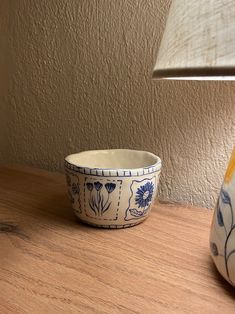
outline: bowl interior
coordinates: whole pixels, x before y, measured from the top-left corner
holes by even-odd
[[[133,169],[144,168],[152,166],[159,162],[160,162],[160,158],[153,154],[145,151],[140,151],[124,149],[115,149],[113,150],[101,150],[87,151],[75,154],[70,155],[65,158],[67,162],[76,166],[81,167],[93,168],[106,169]]]

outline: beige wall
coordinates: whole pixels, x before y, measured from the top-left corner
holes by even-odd
[[[116,0],[39,0],[11,0],[9,9],[11,22],[8,31],[8,36],[10,43],[9,55],[11,64],[10,83],[7,100],[8,119],[7,124],[7,146],[5,161],[33,165],[48,169],[63,169],[63,156],[70,153],[89,149],[122,147],[149,150],[159,155],[163,160],[163,167],[160,191],[162,198],[189,202],[209,206],[213,206],[235,138],[235,126],[233,119],[235,112],[235,86],[228,82],[164,82],[152,81],[151,75],[170,0]],[[5,121],[2,114],[0,120]]]

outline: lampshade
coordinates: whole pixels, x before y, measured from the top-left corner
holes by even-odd
[[[156,64],[154,68],[153,78],[162,79],[202,79],[235,80],[235,0],[173,0],[170,9],[165,29],[158,54]]]

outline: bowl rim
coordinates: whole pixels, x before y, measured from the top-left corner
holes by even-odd
[[[99,150],[90,150],[82,151],[78,153],[69,154],[69,155],[65,157],[64,162],[65,160],[65,168],[67,168],[74,171],[85,174],[90,174],[100,176],[137,176],[146,174],[150,174],[161,170],[161,166],[162,162],[160,158],[156,155],[150,152],[142,150],[126,149],[103,149]],[[67,160],[69,159],[68,158],[74,155],[78,155],[82,153],[93,152],[102,152],[105,151],[129,151],[139,153],[143,153],[153,156],[156,161],[156,162],[150,165],[144,167],[134,168],[101,168],[95,167],[83,166],[76,164],[76,165]]]

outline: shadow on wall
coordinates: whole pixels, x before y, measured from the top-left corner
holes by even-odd
[[[14,69],[11,74],[11,84],[8,97],[9,116],[8,127],[8,161],[33,165],[48,169],[62,169],[64,156],[70,153],[89,149],[112,148],[129,148],[149,150],[157,154],[164,160],[161,184],[161,197],[203,205],[213,206],[232,144],[233,124],[232,117],[234,113],[230,83],[206,82],[162,82],[152,81],[151,74],[170,2],[165,0],[137,1],[72,1],[52,0],[32,1],[30,7],[26,0],[12,2],[10,6],[12,24],[8,33],[10,44],[10,55]]]
[[[235,91],[230,82],[184,82],[154,81],[153,84],[157,83],[157,95],[165,105],[164,113],[166,130],[164,130],[165,134],[160,136],[165,139],[160,141],[161,151],[167,155],[162,156],[165,162],[164,167],[168,169],[163,173],[161,183],[161,193],[167,195],[167,198],[182,201],[188,201],[192,203],[209,207],[213,207],[216,201],[217,197],[229,157],[233,147],[234,137],[234,130],[233,119],[235,112],[232,99],[235,98]]]

